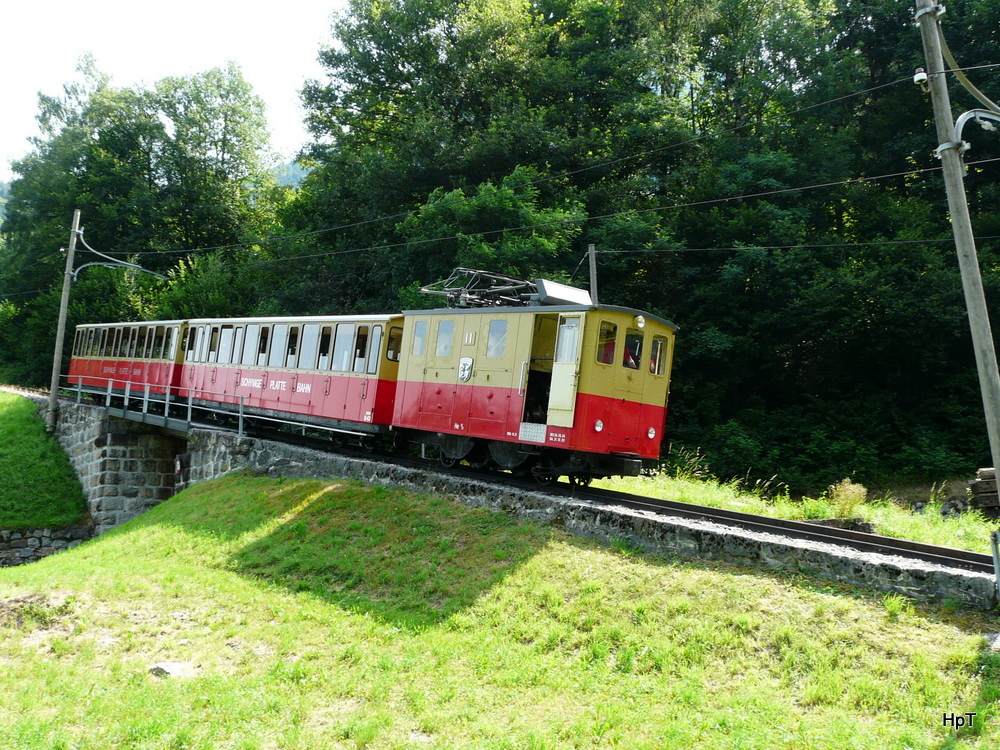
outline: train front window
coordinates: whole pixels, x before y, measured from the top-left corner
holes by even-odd
[[[423,357],[425,350],[428,322],[423,320],[415,323],[414,328],[414,333],[413,344],[411,354],[415,357]]]
[[[450,358],[452,354],[454,331],[454,321],[447,320],[443,320],[438,322],[435,355],[441,358]]]
[[[614,364],[617,335],[617,325],[603,320],[600,325],[596,355],[598,363],[605,364]]]
[[[643,344],[643,333],[637,329],[628,328],[625,337],[625,344],[622,363],[624,367],[631,369],[639,369],[639,364],[641,360]]]
[[[505,354],[505,350],[507,331],[507,320],[492,320],[489,324],[486,357],[496,359],[503,358]]]
[[[665,371],[667,348],[667,341],[665,337],[657,336],[653,336],[650,351],[649,373],[656,375],[663,375]]]

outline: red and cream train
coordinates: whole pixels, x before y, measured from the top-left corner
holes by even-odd
[[[244,414],[363,436],[388,435],[436,446],[445,465],[461,460],[513,470],[531,470],[540,480],[566,475],[579,482],[602,476],[639,474],[644,460],[659,458],[672,360],[675,326],[666,320],[628,308],[567,303],[544,296],[527,305],[435,309],[380,315],[178,320],[153,322],[80,325],[76,332],[68,382],[86,391],[165,397],[218,411],[239,410]]]

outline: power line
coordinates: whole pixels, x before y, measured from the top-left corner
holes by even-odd
[[[911,76],[847,94],[781,114],[735,126],[623,157],[607,160],[573,170],[510,186],[507,190],[515,190],[569,177],[586,172],[649,156],[738,132],[746,128],[768,124],[796,116],[802,113],[911,81]],[[108,251],[112,255],[132,255],[155,252],[162,255],[173,254],[191,254],[226,249],[235,249],[296,240],[342,230],[404,218],[420,211],[421,207],[378,217],[280,237],[255,239],[251,241],[181,250],[160,251],[152,250],[134,252],[124,251]],[[435,209],[469,202],[479,196],[464,196],[458,199],[433,204]]]
[[[587,216],[509,228],[466,233],[416,240],[279,258],[272,258],[249,262],[245,265],[255,265],[279,262],[289,262],[365,252],[396,249],[473,237],[482,237],[510,232],[518,232],[619,217],[629,215],[637,215],[686,208],[769,197],[796,192],[872,182],[886,179],[911,176],[923,173],[940,171],[941,167],[937,166],[882,175],[844,180],[797,187],[783,188],[753,193],[639,209],[633,209],[595,216]],[[967,163],[972,166],[1000,161],[999,157]]]

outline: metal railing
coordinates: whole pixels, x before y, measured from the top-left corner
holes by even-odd
[[[137,384],[117,378],[104,378],[93,376],[65,376],[68,384],[76,393],[76,403],[80,404],[84,393],[96,393],[93,387],[85,388],[82,380],[97,381],[106,383],[100,390],[104,396],[105,411],[113,410],[112,397],[121,397],[123,417],[129,411],[128,404],[131,399],[143,399],[140,413],[144,416],[140,421],[147,422],[146,416],[157,416],[149,411],[150,404],[162,404],[164,423],[170,418],[170,404],[186,408],[186,423],[190,426],[193,422],[194,408],[206,408],[195,404],[194,396],[195,392],[209,396],[220,396],[239,401],[232,404],[237,406],[238,434],[241,438],[244,434],[244,421],[245,415],[244,396],[236,395],[179,385],[165,386],[157,384]],[[165,390],[163,394],[151,393],[152,388]],[[124,384],[124,388],[114,388],[115,383]],[[68,381],[70,377],[78,380],[75,384]],[[133,391],[133,386],[141,386],[141,390]]]

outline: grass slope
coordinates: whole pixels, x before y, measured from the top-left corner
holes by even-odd
[[[991,748],[1000,745],[1000,657],[986,649],[980,633],[997,628],[995,620],[941,608],[915,608],[896,597],[870,597],[809,581],[716,565],[681,563],[571,538],[556,530],[445,500],[339,481],[281,481],[241,475],[194,487],[107,535],[28,567],[0,570],[0,663],[5,695],[0,705],[0,748],[650,748]],[[942,714],[976,712],[975,726],[959,733],[942,727]],[[171,662],[179,676],[156,677],[150,665]]]
[[[67,526],[81,521],[85,513],[85,501],[82,490],[65,454],[55,439],[45,433],[44,423],[38,414],[37,406],[30,400],[0,390],[0,528],[35,528]]]

